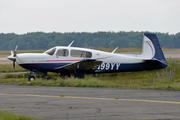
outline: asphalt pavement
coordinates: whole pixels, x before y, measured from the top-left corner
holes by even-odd
[[[172,91],[150,90],[133,90],[123,89],[101,88],[87,88],[65,87],[54,87],[32,86],[28,86],[6,85],[0,85],[0,109],[11,111],[19,114],[23,114],[28,115],[46,120],[111,120],[109,119],[118,120],[135,120],[139,119],[168,120],[180,120],[180,95],[179,91]]]

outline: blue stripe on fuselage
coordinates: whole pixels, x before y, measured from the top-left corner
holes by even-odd
[[[122,64],[118,63],[120,64],[116,63],[112,64],[113,63],[105,63],[101,64],[97,70],[96,69],[95,73],[101,73],[116,72],[120,72],[135,71],[151,70],[156,69],[162,69],[167,67],[167,65],[162,63],[158,61],[145,61],[147,62],[137,63],[127,63],[129,64],[120,63]]]
[[[99,67],[95,72],[96,73],[100,73],[117,72],[134,71],[151,70],[156,69],[160,69],[168,67],[167,66],[167,65],[157,61],[145,61],[147,62],[137,63],[130,63],[126,64],[122,63],[102,63]],[[33,64],[21,64],[19,65],[23,67],[23,68],[31,70],[34,69],[41,71],[53,72],[57,72],[56,68],[65,66],[66,65],[71,64],[69,63],[35,63]]]
[[[26,69],[30,70],[35,69],[41,71],[55,72],[58,70],[55,70],[56,68],[64,66],[69,64],[71,63],[32,63],[34,64],[31,63],[29,64],[20,64],[20,66]]]

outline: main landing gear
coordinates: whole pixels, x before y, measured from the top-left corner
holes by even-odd
[[[60,77],[64,78],[62,79],[66,79],[72,76],[68,73],[60,73]]]

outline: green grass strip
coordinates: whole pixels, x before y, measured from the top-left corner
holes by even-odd
[[[32,117],[26,115],[22,115],[16,114],[12,112],[3,110],[0,110],[0,120],[40,120],[40,119]]]

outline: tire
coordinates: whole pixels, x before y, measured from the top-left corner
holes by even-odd
[[[64,79],[68,79],[68,75],[64,75]]]
[[[71,77],[71,75],[69,74],[62,74],[59,76],[63,78],[61,79],[67,79]]]
[[[29,76],[28,81],[29,81],[32,82],[30,81],[35,81],[35,77],[33,76]]]

